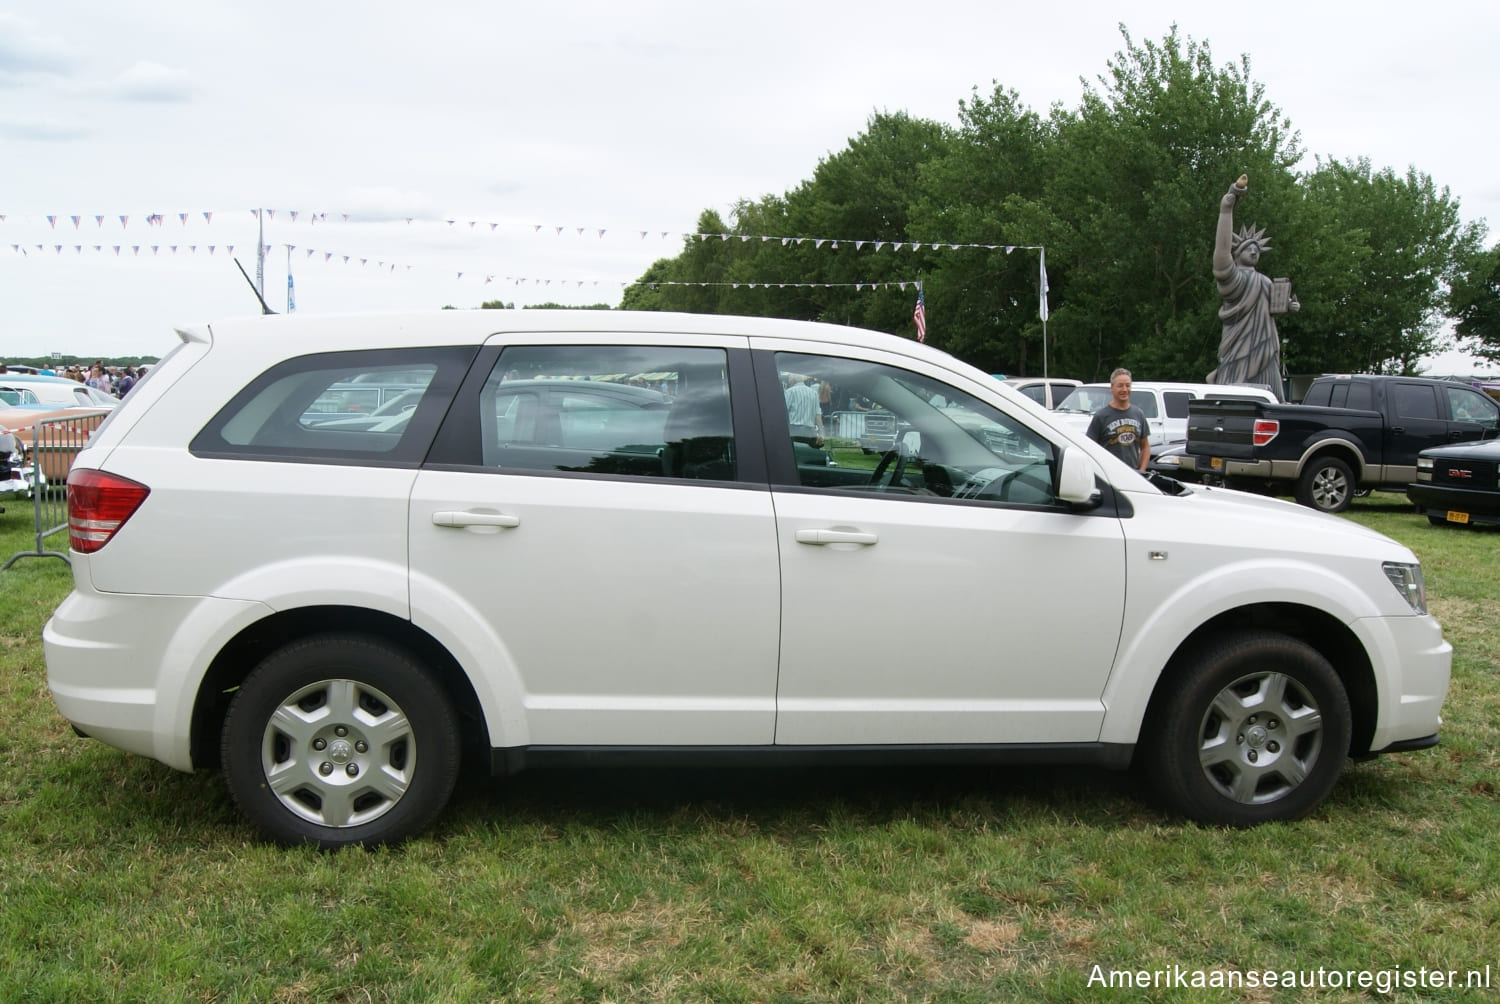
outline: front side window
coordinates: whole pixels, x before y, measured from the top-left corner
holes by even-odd
[[[794,454],[796,483],[803,487],[923,498],[968,499],[1046,507],[1058,503],[1054,489],[1058,452],[1050,441],[979,399],[940,381],[895,367],[853,359],[781,353],[774,357],[783,387],[828,383],[849,406],[829,414],[821,444],[809,443],[798,423],[794,403],[787,403],[786,436]]]
[[[515,346],[504,349],[479,394],[483,465],[505,470],[600,474],[732,481],[737,474],[725,352],[720,349],[643,346],[584,346]]]
[[[1490,428],[1495,428],[1500,417],[1500,408],[1487,396],[1463,387],[1446,388],[1452,421],[1478,424]]]

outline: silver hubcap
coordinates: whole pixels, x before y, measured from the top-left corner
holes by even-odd
[[[1343,505],[1349,498],[1350,488],[1348,481],[1341,472],[1333,468],[1325,468],[1315,473],[1312,485],[1312,496],[1317,507],[1321,509],[1336,508]]]
[[[355,681],[339,679],[318,682],[289,695],[273,712],[264,732],[261,759],[269,787],[285,808],[306,820],[329,827],[349,827],[366,823],[390,811],[408,790],[416,763],[416,746],[409,721],[402,709],[380,691]]]
[[[1199,759],[1205,777],[1219,793],[1242,804],[1261,804],[1281,798],[1302,783],[1314,766],[1322,747],[1323,727],[1321,712],[1303,687],[1282,673],[1267,672],[1245,676],[1226,687],[1216,696],[1201,721]]]

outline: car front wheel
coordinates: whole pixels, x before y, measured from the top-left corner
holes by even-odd
[[[294,643],[271,654],[249,674],[232,700],[222,734],[222,758],[228,787],[241,811],[272,839],[285,844],[312,843],[325,848],[398,842],[428,825],[446,804],[457,778],[460,750],[457,719],[450,703],[419,664],[400,649],[362,635],[327,634]]]
[[[1148,775],[1170,809],[1203,823],[1238,826],[1301,818],[1321,803],[1335,784],[1348,753],[1352,728],[1350,706],[1341,680],[1325,658],[1305,642],[1270,632],[1245,632],[1223,638],[1196,651],[1167,679],[1142,737]]]

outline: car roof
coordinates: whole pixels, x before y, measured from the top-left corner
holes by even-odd
[[[818,322],[759,317],[640,311],[474,309],[399,313],[252,315],[179,328],[178,335],[185,340],[252,339],[293,348],[311,332],[316,332],[318,348],[334,347],[347,340],[351,348],[455,344],[478,344],[495,335],[512,333],[621,334],[635,333],[745,336],[765,336],[842,344],[859,344],[945,359],[952,357],[926,345],[885,333]]]

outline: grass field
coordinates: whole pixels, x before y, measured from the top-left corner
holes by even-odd
[[[1129,777],[1090,770],[682,771],[527,773],[505,782],[469,777],[433,831],[393,851],[325,853],[265,846],[236,815],[218,775],[187,775],[73,736],[49,701],[39,637],[44,620],[69,589],[69,570],[58,560],[23,559],[0,577],[0,1002],[209,1001],[1220,1001],[1494,1000],[1500,993],[1500,635],[1493,616],[1500,587],[1500,533],[1431,527],[1397,496],[1376,496],[1348,516],[1408,543],[1423,559],[1431,605],[1457,650],[1442,747],[1349,765],[1328,803],[1309,820],[1239,832],[1186,824],[1152,809]],[[1197,989],[1173,983],[1256,978],[1266,970],[1321,980],[1322,987]],[[31,546],[31,512],[17,502],[0,519],[0,558]],[[1110,970],[1158,971],[1156,988],[1131,990],[1100,985]],[[1489,967],[1489,989],[1465,988],[1466,971]],[[1458,988],[1434,987],[1430,970],[1458,971]]]

